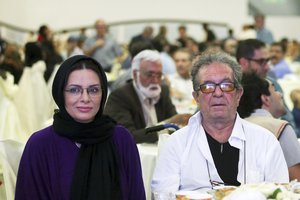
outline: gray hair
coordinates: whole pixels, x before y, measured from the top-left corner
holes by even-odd
[[[235,58],[224,52],[216,50],[210,49],[204,52],[196,57],[193,61],[191,74],[192,76],[193,87],[194,91],[198,91],[199,89],[200,80],[197,80],[197,75],[200,69],[206,67],[211,64],[213,63],[217,63],[224,64],[228,66],[232,69],[233,73],[233,75],[234,83],[237,89],[241,89],[242,87],[241,81],[242,77],[242,73],[240,65],[237,62]]]
[[[149,50],[147,49],[142,51],[135,56],[132,61],[132,75],[133,77],[133,72],[140,69],[140,64],[142,60],[150,61],[154,62],[158,62],[161,63],[161,58],[159,52],[155,50]]]

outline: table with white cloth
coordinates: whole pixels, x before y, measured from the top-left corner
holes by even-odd
[[[151,199],[151,182],[156,163],[156,160],[163,145],[170,135],[165,133],[167,132],[161,131],[160,131],[158,144],[149,144],[147,143],[137,144],[138,149],[140,157],[142,169],[142,173],[143,179],[146,195],[146,199],[149,200]]]
[[[139,151],[142,169],[143,180],[146,194],[146,198],[150,200],[151,198],[151,182],[153,173],[155,168],[156,160],[158,152],[158,148],[157,144],[138,144],[137,146]]]

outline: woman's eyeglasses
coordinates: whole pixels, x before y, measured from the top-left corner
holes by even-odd
[[[75,97],[79,97],[83,94],[84,90],[86,90],[88,95],[91,97],[96,97],[100,96],[100,95],[102,91],[100,86],[92,86],[85,88],[83,88],[79,86],[72,86],[70,87],[66,89],[65,88],[65,92],[66,92]]]
[[[230,92],[234,90],[236,88],[234,83],[226,81],[227,82],[216,83],[208,82],[210,83],[205,83],[200,85],[198,90],[201,90],[202,93],[206,93],[206,94],[215,92],[217,86],[219,86],[219,87],[222,91],[223,92]]]

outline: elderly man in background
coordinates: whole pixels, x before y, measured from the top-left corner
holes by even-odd
[[[271,81],[265,79],[260,77],[255,73],[244,73],[243,75],[242,82],[244,93],[242,97],[238,108],[238,112],[242,118],[259,125],[269,130],[276,136],[279,141],[284,154],[284,156],[288,166],[290,181],[295,179],[300,180],[300,147],[294,130],[288,122],[284,120],[276,119],[278,118],[286,113],[283,101],[282,95],[280,92],[276,91],[274,86]]]
[[[176,110],[171,101],[169,91],[167,86],[162,84],[162,66],[159,52],[152,50],[143,50],[133,58],[132,65],[132,73],[133,81],[128,82],[123,86],[113,91],[108,98],[105,108],[105,114],[109,115],[119,123],[123,125],[131,131],[135,139],[136,143],[152,143],[158,141],[158,135],[155,133],[146,133],[146,127],[156,126],[159,122],[163,121],[169,123],[174,123],[180,125],[185,125],[190,117],[190,114],[177,114]]]
[[[240,184],[251,183],[266,182],[285,183],[289,181],[287,168],[283,153],[279,143],[272,133],[257,125],[248,122],[240,118],[236,111],[241,97],[243,93],[243,89],[241,83],[242,73],[239,65],[234,58],[223,52],[213,52],[207,51],[196,58],[193,62],[192,76],[194,92],[193,96],[197,103],[200,111],[190,118],[188,125],[172,134],[166,142],[161,151],[152,180],[152,190],[154,193],[167,192],[175,192],[179,190],[209,190],[220,184],[240,186]]]
[[[100,19],[95,22],[95,25],[96,35],[95,35],[91,37],[87,38],[83,45],[83,49],[85,54],[92,57],[98,61],[102,66],[106,72],[110,72],[114,63],[114,60],[122,55],[122,50],[121,48],[113,38],[107,31],[107,26],[105,22],[101,19]]]

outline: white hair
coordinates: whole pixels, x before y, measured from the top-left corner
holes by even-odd
[[[145,60],[146,61],[158,62],[161,63],[161,59],[160,54],[158,51],[154,50],[143,50],[134,57],[132,61],[132,76],[133,78],[133,74],[134,70],[138,70],[140,69],[140,65],[141,61]]]

